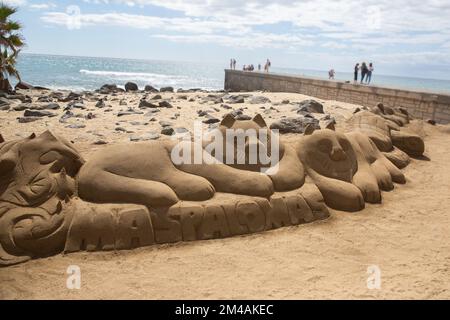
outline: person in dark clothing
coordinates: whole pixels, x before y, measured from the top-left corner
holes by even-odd
[[[357,83],[358,79],[358,74],[360,67],[359,68],[359,63],[357,63],[354,68],[354,82]]]
[[[361,75],[362,75],[361,79],[361,83],[362,85],[365,78],[369,71],[369,70],[366,63],[364,62],[363,61],[361,68]]]

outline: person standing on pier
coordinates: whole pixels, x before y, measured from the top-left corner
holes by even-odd
[[[354,68],[354,83],[356,84],[358,81],[358,75],[360,67],[359,68],[359,63],[357,63]]]
[[[333,69],[332,68],[329,72],[329,80],[334,80],[335,78],[335,70]]]
[[[369,70],[366,63],[364,62],[363,61],[361,68],[361,82],[359,83],[363,84],[365,78],[369,71]]]
[[[271,67],[271,63],[269,59],[267,59],[265,66],[265,72],[269,72],[269,68]]]
[[[372,74],[374,70],[373,64],[372,61],[369,65],[368,70],[366,81],[367,84],[370,84],[372,76]]]

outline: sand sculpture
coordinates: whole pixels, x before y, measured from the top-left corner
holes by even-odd
[[[174,164],[170,155],[178,144],[174,141],[157,141],[107,147],[85,161],[71,143],[47,131],[39,136],[33,135],[25,139],[5,142],[0,136],[0,265],[12,265],[34,258],[65,252],[128,249],[156,244],[209,239],[247,234],[324,219],[329,216],[328,207],[339,210],[356,211],[363,209],[366,202],[377,203],[381,201],[381,190],[393,190],[394,183],[405,183],[405,178],[399,169],[409,158],[404,151],[416,156],[423,152],[423,141],[416,136],[404,134],[393,120],[371,112],[356,113],[351,121],[353,129],[349,133],[336,132],[332,124],[321,130],[309,129],[293,143],[281,143],[277,163],[278,171],[274,174],[260,172],[261,164],[239,164],[227,165],[222,163],[202,164]],[[252,120],[238,121],[228,115],[217,130],[259,129],[268,127],[259,114]],[[270,134],[255,141],[247,141],[246,147],[253,143],[265,145],[261,139],[273,139]],[[216,156],[203,148],[202,155],[207,159]],[[225,143],[223,148],[234,148],[234,144]]]

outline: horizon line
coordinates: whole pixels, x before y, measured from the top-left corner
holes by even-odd
[[[202,63],[202,61],[186,60],[156,59],[142,58],[125,58],[121,57],[101,56],[78,55],[66,54],[42,53],[26,52],[22,52],[22,54],[27,55],[51,56],[60,57],[83,58],[109,59],[118,60],[146,61],[175,62],[179,62],[198,63]],[[400,78],[424,80],[450,81],[450,79],[422,77],[418,76],[404,76],[396,74],[381,74],[380,72],[379,76],[383,76]],[[273,68],[286,69],[291,69],[301,71],[307,71],[322,72],[326,73],[329,71],[324,69],[320,70],[316,69],[311,69],[296,67],[292,67],[281,66]],[[334,70],[338,73],[343,73],[352,74],[352,72],[350,71]],[[210,61],[207,63],[214,63],[221,64],[222,62],[217,61]],[[229,62],[224,62],[224,65],[227,66]],[[325,73],[323,78],[327,78]]]

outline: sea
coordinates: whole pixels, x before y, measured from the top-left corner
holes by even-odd
[[[142,89],[147,83],[157,88],[171,86],[177,89],[201,88],[208,90],[221,90],[224,86],[224,69],[229,68],[229,62],[220,63],[208,62],[193,62],[171,61],[86,57],[64,56],[35,54],[23,53],[18,60],[18,69],[23,80],[28,83],[53,89],[78,91],[99,89],[103,84],[115,84],[122,86],[129,81],[137,83]],[[450,80],[423,79],[419,78],[381,75],[374,73],[371,84],[378,86],[407,89],[412,90],[437,92],[450,94]],[[287,68],[272,66],[271,73],[286,74],[304,76],[321,79],[327,79],[328,71]],[[354,75],[350,72],[341,72],[337,71],[336,80],[345,81],[352,81]]]

